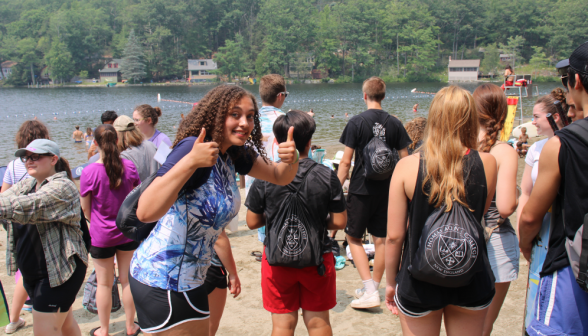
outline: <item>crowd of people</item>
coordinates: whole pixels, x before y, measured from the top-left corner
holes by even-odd
[[[253,94],[238,86],[220,85],[209,91],[180,122],[174,142],[156,128],[162,109],[144,104],[136,107],[131,118],[108,110],[102,116],[101,125],[84,133],[76,126],[73,141],[87,141],[89,164],[83,169],[77,188],[69,166],[44,124],[34,119],[23,123],[16,135],[16,158],[7,165],[0,196],[0,216],[7,232],[7,268],[10,275],[18,273],[6,333],[14,333],[26,324],[19,314],[25,304],[32,306],[34,335],[81,335],[71,308],[85,279],[91,255],[95,269],[99,326],[90,331],[91,336],[108,336],[116,269],[122,289],[126,334],[213,335],[218,331],[228,292],[236,298],[242,289],[225,227],[235,218],[242,202],[236,175],[246,176],[247,227],[257,231],[264,248],[260,256],[263,307],[272,314],[272,335],[294,335],[300,310],[310,335],[333,335],[328,313],[336,304],[335,233],[342,229],[361,282],[350,305],[354,309],[381,307],[380,286],[385,286],[385,306],[400,318],[403,335],[439,335],[443,320],[448,335],[490,335],[512,281],[518,279],[520,253],[541,276],[536,290],[527,300],[531,317],[525,331],[530,335],[588,335],[585,323],[588,312],[587,247],[582,247],[582,229],[588,209],[588,183],[583,174],[588,164],[588,123],[583,113],[588,107],[588,42],[577,48],[567,61],[558,65],[563,87],[537,99],[533,111],[533,124],[545,139],[528,146],[519,197],[517,186],[518,150],[500,139],[508,113],[505,91],[493,84],[481,84],[473,93],[454,85],[441,89],[433,98],[427,118],[419,117],[405,124],[381,108],[387,86],[378,76],[365,80],[362,89],[367,110],[350,118],[339,139],[345,147],[336,171],[311,159],[316,123],[309,112],[280,110],[288,94],[284,79],[278,75],[263,76],[260,82],[261,109]],[[156,223],[145,239],[138,241],[128,238],[115,224],[125,198],[142,183],[135,216],[142,223]],[[153,158],[162,143],[172,148],[162,165]],[[373,262],[366,252],[366,235],[371,235],[374,246]],[[544,248],[544,260],[531,256]],[[347,196],[341,186],[350,180]],[[516,210],[516,222],[508,220]]]

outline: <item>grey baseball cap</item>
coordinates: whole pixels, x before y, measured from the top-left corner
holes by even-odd
[[[50,140],[46,139],[37,139],[33,141],[25,148],[18,149],[15,153],[15,157],[21,157],[25,155],[27,151],[37,154],[52,154],[58,156],[60,159],[60,154],[59,147],[56,143]]]

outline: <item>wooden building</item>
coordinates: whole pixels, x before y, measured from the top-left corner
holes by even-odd
[[[188,59],[188,67],[186,70],[186,79],[190,82],[209,82],[214,80],[218,76],[211,71],[217,70],[217,64],[211,59]]]
[[[120,65],[123,59],[113,59],[107,63],[103,69],[99,70],[100,76],[100,82],[112,82],[114,83],[122,81],[122,75],[120,69]]]
[[[480,63],[480,59],[466,60],[453,60],[452,61],[450,57],[448,67],[448,81],[478,81],[478,76]]]

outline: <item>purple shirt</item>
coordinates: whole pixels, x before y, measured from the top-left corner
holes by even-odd
[[[168,147],[172,147],[172,143],[168,137],[168,136],[156,129],[154,135],[150,138],[147,140],[153,143],[158,149],[159,147],[161,142],[165,143]]]
[[[123,173],[120,186],[116,189],[110,190],[110,183],[103,163],[92,163],[83,169],[80,179],[80,193],[82,197],[91,194],[91,209],[90,232],[93,246],[102,248],[111,247],[131,242],[133,240],[126,238],[116,226],[115,222],[119,209],[128,193],[136,186],[140,184],[140,179],[136,169],[132,161],[126,159],[122,159],[123,165]]]

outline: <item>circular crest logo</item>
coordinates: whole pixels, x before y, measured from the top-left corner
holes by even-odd
[[[448,276],[457,276],[466,273],[474,264],[478,255],[478,246],[474,238],[461,227],[453,224],[449,224],[437,228],[431,232],[427,238],[426,249],[425,254],[429,265],[439,273]]]
[[[277,245],[282,254],[291,257],[295,257],[301,255],[307,246],[308,244],[308,233],[306,228],[296,215],[292,214],[283,225],[278,235],[278,243]]]
[[[392,152],[388,148],[382,147],[376,149],[372,156],[371,160],[372,168],[376,173],[381,174],[388,172],[392,169],[391,165],[392,161]]]

